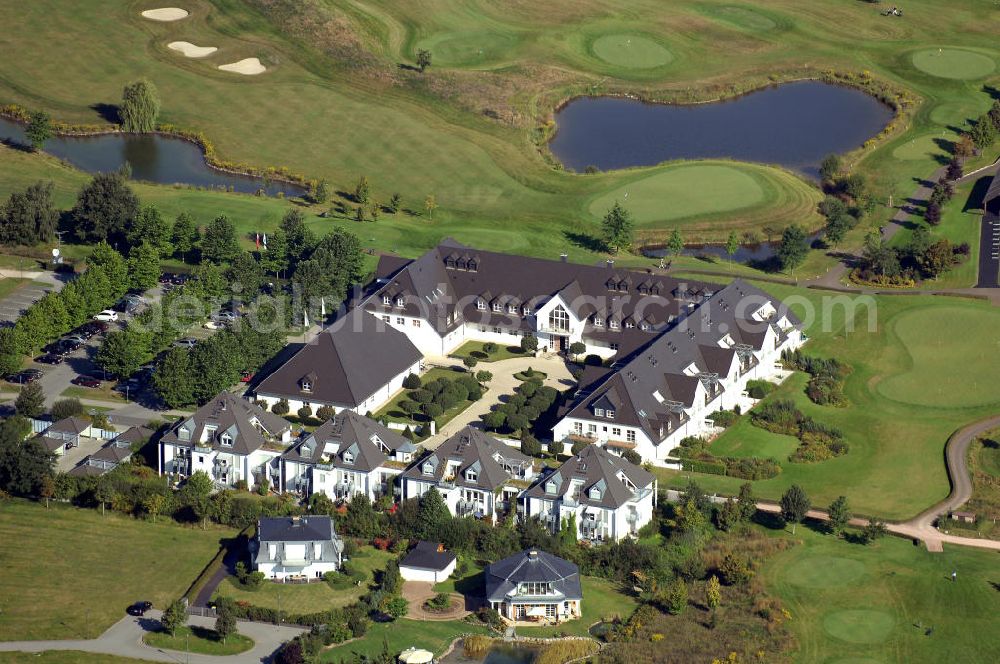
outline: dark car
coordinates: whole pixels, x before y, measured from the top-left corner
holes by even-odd
[[[152,603],[148,601],[138,601],[128,607],[126,610],[129,615],[136,616],[142,616],[153,607]]]
[[[8,382],[18,384],[26,384],[34,382],[42,377],[43,373],[39,370],[35,369],[28,369],[17,373],[9,375],[5,378]]]
[[[171,273],[164,272],[160,275],[159,279],[159,283],[164,284],[171,282],[175,275]]]
[[[101,381],[95,377],[89,376],[78,376],[72,379],[71,383],[75,385],[91,388],[99,388],[101,385]]]
[[[177,286],[184,285],[190,278],[190,276],[186,274],[176,274],[171,277],[171,283]]]
[[[63,356],[52,353],[48,353],[38,357],[33,360],[37,363],[53,365],[61,364],[64,360]]]

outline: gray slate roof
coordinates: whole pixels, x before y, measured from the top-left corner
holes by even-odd
[[[579,486],[578,494],[569,496],[581,504],[610,509],[616,509],[632,500],[637,491],[652,486],[655,479],[653,475],[640,467],[595,445],[589,445],[577,455],[572,457],[556,470],[540,480],[525,492],[528,497],[551,499],[561,497],[571,491],[577,479]],[[589,490],[595,486],[600,486],[600,499],[592,499]],[[546,493],[550,482],[555,483],[555,493]],[[630,488],[621,478],[622,474],[635,488]]]
[[[263,542],[300,542],[327,541],[339,539],[335,531],[333,521],[329,516],[304,516],[300,517],[285,517],[261,518],[258,522],[258,541]]]
[[[291,424],[277,415],[266,411],[252,402],[228,392],[222,392],[204,405],[188,418],[181,420],[163,436],[161,442],[190,448],[196,445],[205,445],[214,449],[246,455],[262,447],[269,438],[278,438],[291,428]],[[206,442],[200,442],[206,426],[217,426],[215,433]],[[223,433],[229,433],[233,440],[232,447],[223,447],[220,441]],[[179,433],[182,428],[190,432],[189,440],[182,440]]]
[[[532,465],[532,460],[514,448],[501,442],[474,428],[466,426],[441,444],[440,446],[416,462],[402,473],[402,477],[417,480],[442,482],[445,478],[445,473],[449,460],[461,462],[453,479],[456,486],[492,491],[504,485],[512,477],[501,464],[516,465]],[[466,471],[470,469],[475,469],[477,477],[475,481],[466,480]],[[428,475],[423,472],[426,463],[432,464],[434,468],[432,475]]]
[[[526,550],[487,566],[485,570],[486,596],[487,601],[503,601],[511,591],[515,589],[519,583],[532,582],[550,582],[554,590],[563,596],[559,599],[576,600],[582,599],[582,591],[579,570],[575,564],[541,550]]]
[[[436,542],[420,541],[399,563],[400,567],[407,567],[422,570],[442,571],[456,559],[455,553],[440,550],[442,545]]]
[[[69,417],[60,420],[52,424],[46,431],[66,433],[80,435],[91,426],[91,421],[78,417]]]
[[[306,434],[281,456],[288,461],[317,464],[322,463],[341,468],[369,472],[381,466],[397,451],[414,453],[417,447],[404,436],[375,421],[349,410],[343,410],[312,432]],[[345,452],[350,452],[354,462],[347,463],[344,458]]]
[[[356,307],[329,326],[312,341],[305,345],[286,362],[262,381],[256,389],[256,394],[353,408],[362,403],[393,378],[420,361],[423,357],[406,335]],[[306,377],[311,384],[311,392],[302,391],[302,383]]]

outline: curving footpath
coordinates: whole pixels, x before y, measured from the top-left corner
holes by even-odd
[[[887,530],[896,535],[924,542],[929,551],[940,552],[944,543],[1000,551],[1000,541],[951,535],[943,533],[933,526],[934,520],[962,505],[971,498],[973,486],[967,464],[967,454],[971,442],[986,431],[1000,427],[1000,415],[989,417],[967,425],[952,434],[946,444],[945,453],[946,468],[951,486],[951,492],[946,499],[930,507],[911,519],[903,522],[886,524]],[[820,521],[829,521],[829,514],[823,510],[809,510],[806,517]],[[780,508],[776,503],[758,502],[757,509],[770,513],[780,513]],[[850,525],[864,527],[870,522],[866,519],[856,518],[850,521]]]
[[[294,627],[270,625],[252,622],[238,621],[238,632],[254,640],[254,647],[247,651],[236,655],[216,656],[167,650],[146,645],[142,640],[144,634],[158,629],[161,611],[155,610],[147,613],[147,617],[139,618],[125,616],[96,639],[82,640],[49,640],[0,642],[0,652],[82,651],[151,661],[194,664],[245,664],[249,662],[269,662],[279,646],[306,630]],[[215,620],[191,615],[187,624],[197,626],[212,628]]]

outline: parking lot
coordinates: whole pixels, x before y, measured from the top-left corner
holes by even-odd
[[[54,289],[55,284],[36,281],[28,281],[0,300],[0,321],[11,323],[15,322],[24,312],[28,307],[38,300],[46,293]]]

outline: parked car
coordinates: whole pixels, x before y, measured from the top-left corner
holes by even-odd
[[[76,334],[88,339],[92,336],[106,332],[108,329],[108,324],[104,322],[94,321],[87,322],[76,330]]]
[[[214,330],[218,330],[222,329],[226,326],[223,322],[212,320],[206,322],[203,326],[205,329]]]
[[[231,311],[221,311],[214,315],[213,319],[223,322],[234,322],[239,318],[239,314],[235,312]]]
[[[254,373],[248,370],[245,370],[241,372],[240,382],[245,383],[251,382],[254,377]]]
[[[137,601],[128,607],[126,610],[129,615],[141,617],[153,607],[152,603],[148,601]]]
[[[171,279],[171,283],[177,286],[184,285],[190,278],[190,276],[186,274],[174,274]]]
[[[160,275],[159,280],[159,284],[165,284],[170,283],[175,275],[173,273],[165,272]]]
[[[89,339],[79,334],[76,334],[65,337],[63,341],[69,343],[74,343],[80,345],[85,345]]]
[[[184,338],[175,342],[174,346],[191,349],[197,344],[197,340],[192,338]]]
[[[35,369],[27,369],[16,373],[8,375],[5,379],[8,382],[18,384],[28,384],[34,382],[42,377],[43,373],[41,370]]]
[[[108,309],[100,312],[93,317],[94,320],[104,322],[117,322],[119,317],[118,313],[112,310]]]
[[[52,353],[48,353],[38,357],[33,361],[44,364],[55,365],[61,364],[64,360],[63,356]]]
[[[99,388],[101,385],[101,381],[95,377],[89,376],[77,376],[71,380],[71,384],[89,388]]]

